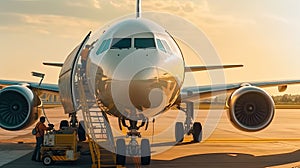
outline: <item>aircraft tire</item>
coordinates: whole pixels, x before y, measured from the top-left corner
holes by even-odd
[[[123,139],[118,139],[116,142],[116,164],[119,165],[123,165],[123,167],[126,163],[126,147],[125,140]]]
[[[85,141],[86,139],[86,134],[84,126],[84,121],[80,121],[79,123],[78,132],[78,137],[79,141]]]
[[[176,122],[175,129],[175,134],[176,142],[178,143],[183,141],[184,135],[184,130],[183,123],[181,122]]]
[[[151,160],[151,153],[150,144],[148,139],[142,139],[141,144],[141,164],[144,165],[149,165]]]
[[[201,142],[202,138],[202,126],[200,122],[195,122],[193,125],[193,131],[192,133],[193,137],[193,141],[196,142]]]

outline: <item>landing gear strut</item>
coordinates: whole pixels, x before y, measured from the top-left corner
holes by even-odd
[[[139,144],[137,140],[137,138],[141,138],[141,134],[138,130],[142,127],[146,125],[146,131],[148,127],[148,120],[143,120],[139,126],[138,125],[138,121],[129,120],[129,127],[126,123],[126,120],[123,118],[119,118],[119,126],[122,131],[122,126],[126,127],[129,131],[128,130],[126,138],[130,138],[130,142],[126,146],[125,139],[118,139],[116,143],[116,153],[117,153],[116,157],[116,161],[117,165],[125,165],[126,163],[126,156],[133,157],[140,157],[141,163],[143,165],[149,165],[151,160],[151,156],[150,143],[148,139],[142,139],[140,145]]]
[[[194,122],[194,103],[192,102],[186,102],[186,109],[184,109],[179,106],[178,109],[179,109],[184,112],[185,112],[186,116],[186,119],[184,123],[180,122],[176,122],[175,129],[175,138],[177,143],[182,142],[185,134],[190,135],[192,134],[193,138],[193,142],[201,142],[202,138],[202,126],[200,122]]]
[[[78,123],[77,116],[76,112],[74,113],[69,114],[70,120],[70,126],[73,127],[77,127]]]

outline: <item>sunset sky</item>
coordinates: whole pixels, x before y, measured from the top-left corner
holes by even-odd
[[[142,0],[143,12],[161,12],[182,17],[197,26],[209,39],[216,50],[223,64],[244,64],[245,68],[225,70],[225,74],[227,83],[245,81],[251,81],[293,79],[300,79],[300,1],[295,0],[198,0]],[[21,80],[37,81],[38,79],[31,77],[30,71],[37,71],[46,73],[45,82],[56,83],[60,68],[46,67],[42,65],[43,61],[63,62],[71,50],[78,44],[90,30],[94,31],[113,20],[135,12],[135,0],[0,0],[0,40],[1,48],[0,79]],[[199,79],[207,80],[205,74],[197,73]],[[287,91],[300,93],[300,86]],[[188,64],[193,64],[188,55],[185,55]],[[179,29],[184,30],[184,25],[178,25]]]

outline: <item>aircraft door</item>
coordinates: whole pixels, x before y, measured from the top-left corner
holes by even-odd
[[[81,59],[80,57],[85,45],[88,40],[90,36],[91,32],[89,32],[80,45],[77,46],[69,55],[66,59],[60,73],[59,78],[59,82],[58,82],[61,101],[65,112],[67,114],[73,113],[77,111],[79,106],[78,97],[77,81],[77,72],[78,74],[81,68],[82,70],[82,64],[78,64],[79,59]]]

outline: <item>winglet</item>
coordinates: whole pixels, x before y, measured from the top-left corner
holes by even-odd
[[[141,9],[142,11],[141,6],[142,8],[141,4],[141,0],[137,0],[136,11],[136,18],[141,18],[141,11],[142,13]]]
[[[51,63],[43,62],[43,65],[49,66],[62,67],[63,65],[63,63]]]

